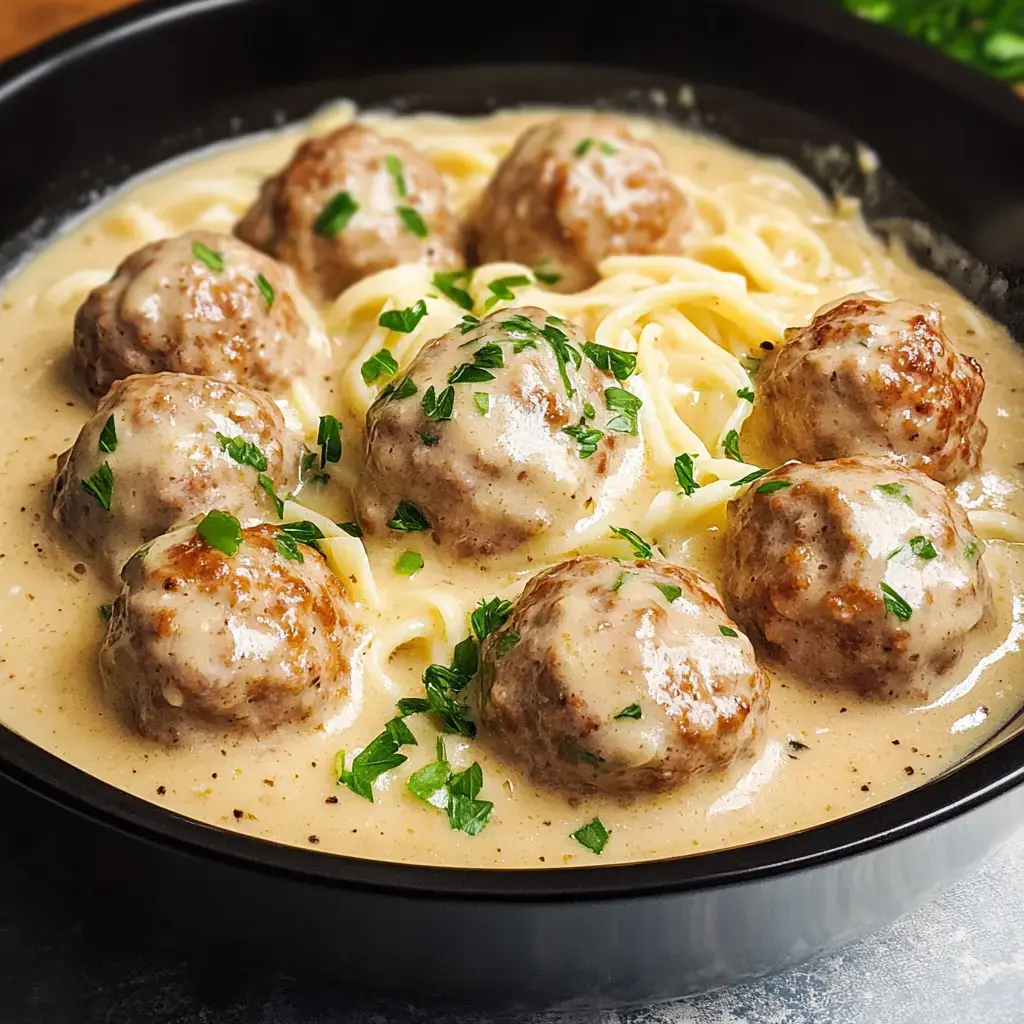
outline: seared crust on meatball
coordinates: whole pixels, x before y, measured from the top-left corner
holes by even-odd
[[[941,312],[934,306],[902,301],[884,302],[864,296],[854,296],[815,316],[808,327],[786,331],[787,342],[760,374],[760,394],[782,452],[808,462],[857,455],[887,455],[907,467],[917,469],[943,483],[955,483],[977,467],[988,431],[978,416],[985,383],[980,365],[972,358],[959,353],[943,331]]]
[[[298,289],[292,271],[233,237],[208,231],[192,231],[143,246],[123,261],[110,281],[93,289],[75,316],[74,345],[78,367],[88,391],[102,396],[115,381],[131,375],[167,371],[208,376],[274,391],[284,390],[294,378],[304,374],[319,356],[324,341],[313,333],[299,305]]]
[[[635,477],[641,471],[642,438],[607,426],[617,418],[608,410],[604,390],[619,384],[581,356],[583,341],[575,326],[534,306],[497,311],[468,332],[458,328],[426,344],[401,378],[384,390],[367,413],[366,461],[354,495],[363,528],[373,536],[398,536],[388,527],[400,502],[410,502],[424,514],[435,541],[462,557],[507,553],[535,536],[550,532],[562,537],[580,519],[595,512],[621,474]],[[494,379],[448,383],[454,370],[477,363]],[[590,454],[574,434],[586,417],[586,424],[601,431]]]
[[[768,714],[769,682],[756,663],[750,642],[735,628],[712,585],[692,571],[661,562],[623,562],[590,555],[562,563],[530,580],[503,628],[485,640],[480,654],[480,722],[486,738],[534,781],[571,795],[597,791],[622,796],[668,791],[680,786],[697,773],[723,768],[752,749]]]
[[[567,292],[583,289],[597,280],[597,264],[606,257],[621,254],[679,253],[690,219],[689,202],[671,178],[656,147],[636,139],[623,121],[609,116],[582,114],[556,118],[527,129],[502,161],[485,190],[475,218],[479,262],[512,260],[551,275],[552,287]]]
[[[724,548],[722,585],[729,609],[762,651],[814,687],[845,688],[884,698],[926,698],[933,678],[949,669],[961,655],[966,635],[982,620],[991,604],[990,581],[981,558],[982,549],[964,512],[939,484],[917,471],[904,469],[885,459],[866,457],[813,464],[789,463],[764,476],[729,504]]]
[[[166,743],[178,743],[197,730],[265,734],[286,723],[320,724],[336,710],[349,689],[351,662],[361,635],[341,585],[317,550],[301,545],[302,561],[286,558],[276,547],[280,527],[266,524],[244,529],[239,550],[231,557],[210,545],[190,526],[164,536],[130,560],[123,573],[124,587],[115,602],[100,658],[101,673],[110,698],[124,710],[139,734]]]
[[[259,198],[235,228],[239,237],[294,267],[308,293],[318,301],[327,302],[359,279],[396,265],[421,261],[442,270],[464,266],[459,222],[448,207],[445,185],[440,173],[429,160],[404,141],[382,137],[371,129],[353,124],[303,143],[280,173],[264,181]],[[330,203],[337,200],[337,215],[331,224]]]
[[[54,514],[84,550],[92,555],[109,577],[116,578],[123,564],[139,546],[199,513],[215,508],[226,509],[247,524],[275,517],[272,500],[258,482],[261,472],[282,495],[291,491],[297,483],[303,443],[286,428],[281,412],[266,392],[203,377],[168,373],[132,376],[115,386],[83,427],[72,448],[60,456],[54,487]],[[84,485],[107,465],[110,475],[109,509]],[[242,454],[248,461],[239,463],[230,452],[246,442],[257,450]],[[113,447],[103,428],[113,431]]]

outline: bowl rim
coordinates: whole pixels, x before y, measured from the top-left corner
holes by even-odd
[[[450,901],[545,902],[597,901],[660,895],[755,881],[769,876],[806,870],[894,843],[961,816],[1024,782],[1024,731],[984,755],[913,790],[865,810],[802,831],[743,846],[660,860],[609,865],[530,868],[465,868],[370,860],[280,844],[190,819],[91,776],[0,724],[0,775],[67,811],[137,840],[228,865],[309,884]],[[781,3],[770,0],[727,0],[734,6],[756,10],[854,45],[953,90],[1018,131],[1024,130],[1024,103],[999,83],[916,42],[817,2]],[[220,9],[243,8],[254,0],[148,0],[79,26],[0,63],[0,106],[53,70],[95,49],[137,34],[158,31],[162,25]]]

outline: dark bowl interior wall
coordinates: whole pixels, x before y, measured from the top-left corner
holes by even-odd
[[[912,44],[843,18],[819,4],[724,0],[674,5],[661,22],[653,8],[635,20],[554,14],[541,22],[527,9],[476,9],[465,23],[457,10],[419,6],[400,15],[387,5],[325,3],[320,0],[203,0],[182,5],[150,4],[113,22],[106,36],[88,29],[6,66],[0,77],[0,273],[66,217],[127,176],[200,145],[284,123],[340,96],[406,109],[476,113],[511,103],[593,103],[656,112],[792,160],[826,188],[862,195],[871,223],[907,238],[916,254],[1021,335],[1024,252],[1024,105],[974,74]],[[0,729],[0,773],[101,824],[89,862],[97,880],[106,870],[130,897],[136,915],[175,910],[220,941],[251,942],[273,957],[297,956],[341,977],[485,1004],[547,1006],[572,1000],[595,1004],[665,998],[781,966],[875,928],[934,892],[1006,834],[1013,820],[985,800],[1012,787],[1024,772],[1024,737],[1011,738],[987,757],[889,804],[802,835],[685,861],[592,870],[494,873],[392,867],[270,847],[178,819],[94,781]],[[416,960],[439,927],[446,929],[452,972]],[[855,156],[858,136],[879,153],[888,173],[865,176]],[[358,922],[361,945],[351,948],[338,939],[338,920]],[[957,244],[942,243],[915,229],[919,221],[935,226]],[[696,105],[678,102],[682,81],[695,83]],[[665,108],[651,102],[651,88],[666,94]]]

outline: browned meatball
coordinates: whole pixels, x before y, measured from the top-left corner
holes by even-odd
[[[598,511],[620,470],[635,476],[642,471],[642,443],[635,417],[611,410],[607,391],[639,406],[639,401],[581,355],[583,340],[574,326],[533,306],[497,311],[466,332],[460,327],[426,344],[401,378],[383,392],[367,413],[366,462],[354,496],[363,527],[374,536],[397,536],[392,526],[399,506],[415,506],[436,541],[461,556],[502,554],[541,534],[566,535],[577,521]]]
[[[531,579],[505,625],[483,643],[480,659],[480,723],[490,742],[538,783],[573,794],[597,791],[623,796],[674,789],[698,773],[724,767],[751,749],[768,716],[769,679],[758,669],[750,642],[734,627],[713,587],[694,572],[661,562],[626,562],[591,556],[567,561]]]
[[[73,447],[60,457],[55,482],[55,516],[113,578],[137,547],[201,512],[222,507],[249,524],[274,517],[273,500],[259,483],[261,474],[283,497],[295,487],[304,446],[286,427],[279,409],[267,393],[207,378],[182,374],[134,375],[114,386],[82,429]]]
[[[660,153],[651,144],[637,140],[622,121],[606,116],[582,114],[557,118],[527,129],[501,163],[484,192],[475,220],[479,262],[512,260],[540,270],[556,289],[569,292],[585,288],[597,280],[597,264],[609,255],[679,253],[690,218],[689,203],[670,177]]]
[[[981,368],[973,358],[959,354],[943,331],[941,312],[935,307],[901,300],[886,302],[856,295],[815,316],[808,327],[786,331],[787,342],[759,375],[760,395],[780,448],[786,455],[810,461],[857,455],[887,455],[905,466],[919,470],[944,483],[956,482],[977,467],[988,431],[977,415],[985,386]]]
[[[123,709],[139,733],[165,743],[176,743],[196,732],[244,732],[262,735],[286,723],[320,724],[338,709],[350,686],[351,661],[361,634],[340,584],[316,549],[297,544],[298,559],[286,557],[278,543],[282,528],[267,524],[244,529],[236,553],[229,555],[208,543],[193,525],[165,535],[131,559],[123,570],[124,586],[114,604],[107,635],[100,654],[101,673],[110,698]]]
[[[814,687],[845,687],[882,697],[928,697],[929,684],[958,660],[966,634],[980,622],[990,605],[990,582],[981,558],[982,548],[966,516],[941,485],[915,470],[905,470],[886,459],[867,457],[812,464],[787,463],[760,479],[729,504],[723,561],[723,590],[731,611],[761,649]]]
[[[231,236],[207,231],[193,231],[143,246],[123,261],[110,281],[92,290],[75,317],[74,344],[79,370],[89,391],[103,395],[115,381],[131,375],[168,371],[208,376],[274,391],[284,390],[293,378],[302,376],[320,356],[320,348],[296,303],[297,286],[290,270]]]
[[[448,206],[442,174],[420,153],[404,141],[382,137],[369,128],[351,124],[323,137],[311,139],[299,147],[288,164],[275,176],[264,181],[259,198],[235,228],[238,236],[295,268],[307,292],[320,302],[328,301],[359,279],[398,264],[422,261],[442,270],[463,266],[460,225]]]

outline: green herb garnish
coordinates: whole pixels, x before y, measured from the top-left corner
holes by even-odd
[[[739,398],[747,401],[753,403],[755,399],[754,392],[748,388],[744,388],[737,390],[736,395]]]
[[[261,472],[266,470],[268,463],[265,455],[259,447],[242,436],[229,437],[217,431],[216,436],[222,448],[232,460],[241,465],[251,467]]]
[[[104,462],[93,475],[81,481],[81,489],[93,497],[105,510],[110,511],[111,503],[114,486],[114,475],[109,463]]]
[[[763,483],[756,489],[756,493],[761,494],[771,494],[781,490],[786,489],[792,486],[792,482],[785,480],[774,480]]]
[[[201,242],[197,241],[192,244],[192,253],[193,257],[201,262],[211,270],[218,272],[223,271],[225,266],[223,258],[221,254],[211,249]]]
[[[440,440],[440,436],[436,433],[428,431],[424,429],[418,429],[416,432],[425,446],[430,447],[436,446]]]
[[[473,307],[473,300],[470,294],[460,285],[464,284],[468,286],[472,276],[472,271],[468,269],[463,269],[444,273],[435,273],[432,280],[435,287],[463,309],[471,311]]]
[[[430,528],[430,524],[422,511],[414,504],[405,500],[400,501],[392,518],[387,524],[390,529],[400,532],[427,532]]]
[[[436,396],[434,387],[430,386],[424,394],[421,403],[421,408],[430,420],[437,421],[448,420],[452,418],[455,394],[452,385],[445,388]]]
[[[892,614],[902,621],[908,621],[912,615],[912,606],[896,591],[883,581],[880,585],[883,595],[883,599],[886,611]]]
[[[478,640],[482,641],[503,626],[511,614],[512,610],[511,602],[496,597],[488,600],[482,598],[471,615],[471,625]]]
[[[257,483],[270,498],[277,515],[278,519],[283,519],[284,503],[276,493],[273,482],[264,474],[260,473],[257,478]]]
[[[489,310],[499,301],[512,301],[516,298],[512,288],[527,286],[532,283],[529,277],[522,275],[515,275],[494,280],[488,283],[488,289],[492,294],[485,300],[484,309]]]
[[[421,554],[415,551],[405,551],[397,559],[394,566],[394,571],[399,575],[411,577],[420,571],[424,566],[424,560]]]
[[[630,576],[634,574],[627,571],[620,572],[611,586],[611,590],[614,592],[618,592],[622,587]]]
[[[408,231],[418,238],[425,238],[429,235],[429,230],[420,213],[414,208],[407,206],[397,206],[397,212],[404,225]]]
[[[373,803],[372,783],[382,774],[405,763],[408,757],[398,752],[400,747],[405,744],[396,738],[393,731],[386,727],[384,731],[376,737],[353,759],[351,767],[346,771],[345,764],[345,751],[340,751],[335,758],[335,768],[338,784],[347,786],[352,792]]]
[[[913,508],[912,498],[906,492],[906,486],[902,483],[887,483],[883,484],[875,485],[874,489],[881,492],[889,497],[896,499]]]
[[[214,510],[207,513],[197,526],[197,533],[211,546],[229,557],[234,556],[240,548],[242,541],[242,529],[238,519],[229,513],[221,510]]]
[[[744,486],[754,482],[767,474],[770,471],[766,469],[758,469],[748,474],[742,478],[731,483],[730,486],[735,487]]]
[[[113,415],[110,415],[106,421],[101,431],[98,442],[98,448],[100,452],[107,453],[111,453],[115,451],[117,447],[117,440],[115,420]]]
[[[963,552],[965,558],[971,560],[979,556],[984,549],[982,542],[975,540],[970,540],[964,544]]]
[[[655,582],[654,585],[663,595],[670,604],[682,596],[682,589],[679,585],[668,584],[660,582]]]
[[[638,431],[637,415],[642,405],[640,398],[624,389],[616,387],[609,387],[604,392],[606,404],[608,409],[617,413],[606,425],[607,429],[632,435],[636,435]]]
[[[407,376],[395,386],[393,381],[386,390],[391,400],[398,401],[413,396],[417,391],[417,387],[411,378]]]
[[[275,300],[275,291],[273,287],[263,274],[259,273],[255,279],[257,287],[263,297],[268,310],[272,308]]]
[[[538,266],[533,268],[533,273],[536,279],[543,284],[550,286],[558,284],[563,279],[563,274],[556,269],[547,269],[552,265],[550,259],[544,259]]]
[[[652,547],[637,534],[631,530],[625,528],[612,526],[611,529],[612,534],[625,540],[629,543],[636,558],[648,560],[653,557]]]
[[[484,392],[475,392],[473,396],[474,405],[481,414],[485,415],[489,412],[490,404],[490,396]]]
[[[720,633],[724,636],[732,638],[737,638],[739,634],[736,630],[728,626],[720,625]]]
[[[612,373],[617,380],[624,381],[635,372],[637,359],[636,354],[590,342],[586,342],[583,347],[584,354],[599,370]]]
[[[674,464],[674,470],[677,481],[682,489],[682,493],[686,496],[690,496],[702,486],[696,481],[694,474],[694,459],[699,456],[684,453],[676,457]]]
[[[508,630],[499,637],[496,648],[496,660],[500,660],[514,647],[520,642],[520,635],[514,631]]]
[[[593,820],[570,834],[572,838],[592,852],[599,855],[605,847],[609,839],[610,834],[599,818],[595,817]]]
[[[918,535],[910,539],[909,544],[913,554],[925,561],[933,559],[937,557],[937,552],[931,541],[923,536]]]
[[[726,435],[723,444],[724,453],[726,457],[735,461],[740,462],[744,461],[740,453],[739,446],[739,436],[737,430],[729,430]]]
[[[100,605],[98,610],[101,618],[104,622],[109,622],[113,612],[113,601]]]
[[[405,198],[407,194],[407,186],[404,173],[404,168],[403,163],[399,157],[393,154],[389,154],[384,157],[384,163],[387,170],[394,182],[396,192],[399,198]]]
[[[344,229],[360,207],[347,191],[338,191],[322,209],[314,224],[314,232],[322,237],[331,238]]]
[[[388,349],[382,349],[364,361],[361,367],[361,377],[367,385],[374,383],[380,376],[394,376],[398,370],[398,363]]]
[[[397,333],[409,333],[413,332],[427,312],[426,302],[421,299],[405,309],[393,309],[381,313],[378,320],[378,325]]]
[[[338,419],[331,415],[324,415],[320,417],[316,442],[320,449],[320,469],[324,468],[328,462],[335,463],[340,461],[342,453],[342,444],[341,437],[342,425]]]
[[[340,529],[351,537],[360,538],[363,536],[363,531],[357,522],[340,522],[336,524]]]
[[[638,703],[632,703],[613,716],[615,720],[642,720],[643,714],[641,707]]]
[[[587,459],[596,452],[599,444],[604,435],[601,430],[586,425],[585,418],[581,418],[579,424],[563,428],[562,432],[574,439],[578,445],[577,453],[580,459]]]

